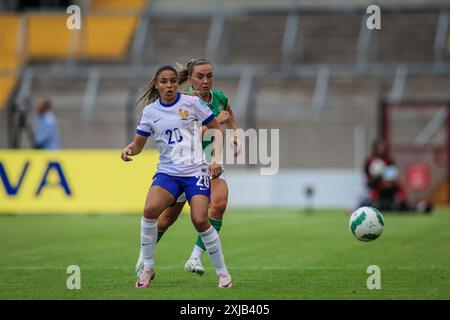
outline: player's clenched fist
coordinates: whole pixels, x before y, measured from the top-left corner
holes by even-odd
[[[228,122],[231,118],[231,116],[229,112],[227,111],[223,111],[218,115],[217,119],[221,125],[222,124]]]
[[[123,149],[121,155],[121,159],[124,161],[128,162],[134,160],[131,157],[132,152],[130,148],[127,147]]]
[[[209,175],[214,179],[218,178],[221,175],[222,171],[222,167],[221,165],[214,162],[208,166],[208,175]]]

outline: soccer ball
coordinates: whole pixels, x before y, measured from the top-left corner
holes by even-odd
[[[366,206],[358,209],[353,212],[350,218],[349,225],[350,230],[353,234],[358,240],[368,242],[376,239],[382,234],[384,227],[384,219],[381,213],[376,209],[372,207]]]

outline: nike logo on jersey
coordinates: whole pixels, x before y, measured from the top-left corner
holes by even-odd
[[[154,120],[154,123],[156,123],[162,119],[160,118],[161,119]]]
[[[204,191],[209,189],[200,187],[200,190]]]

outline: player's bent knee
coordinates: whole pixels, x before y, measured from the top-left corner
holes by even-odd
[[[161,210],[156,206],[150,204],[144,208],[144,212],[143,214],[145,218],[152,219],[157,219],[161,212],[160,212]]]
[[[192,222],[194,226],[198,232],[202,232],[206,230],[207,230],[210,225],[209,221],[208,221],[207,217],[196,217],[192,216]]]

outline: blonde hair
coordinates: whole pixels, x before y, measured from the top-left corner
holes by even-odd
[[[178,84],[181,85],[185,83],[192,74],[194,66],[205,65],[210,65],[212,66],[210,62],[207,60],[202,58],[198,58],[196,59],[192,59],[185,65],[184,65],[177,63],[178,71]]]

